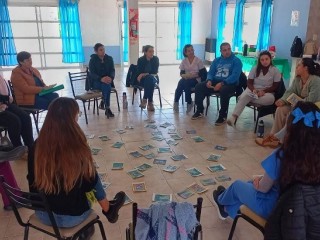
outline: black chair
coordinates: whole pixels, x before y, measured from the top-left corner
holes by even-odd
[[[141,92],[145,89],[141,86],[139,85],[133,85],[133,90],[132,103],[133,106],[134,102],[134,98],[137,92],[137,90],[139,90],[140,98],[140,102],[142,99],[142,94]],[[162,104],[161,95],[160,88],[158,84],[155,84],[155,89],[159,90],[158,91],[159,99],[160,103],[160,107],[162,108]]]
[[[95,224],[98,224],[101,233],[102,239],[107,240],[105,233],[102,222],[99,220],[99,216],[93,211],[85,221],[78,225],[74,227],[70,228],[58,228],[52,211],[51,211],[45,196],[43,193],[34,193],[24,192],[18,189],[12,187],[7,184],[3,176],[0,176],[0,183],[4,190],[9,200],[16,218],[18,222],[24,229],[24,240],[28,240],[29,229],[32,228],[42,232],[51,236],[57,239],[67,239],[74,240],[79,238],[79,236]],[[18,209],[21,207],[26,208],[32,210],[45,211],[48,215],[52,226],[44,225],[46,224],[41,223],[34,213],[30,216],[27,221],[24,221]]]
[[[97,115],[99,115],[98,103],[98,99],[102,99],[102,95],[101,91],[93,91],[91,90],[84,92],[83,91],[88,80],[88,70],[85,71],[73,73],[69,72],[69,78],[73,95],[75,100],[80,100],[83,104],[84,113],[86,121],[86,124],[88,124],[87,114],[85,105],[86,103],[90,104],[90,101],[93,100],[94,104],[93,110],[93,114],[95,114],[95,109],[97,109]],[[76,86],[78,84],[81,86]]]
[[[228,240],[232,240],[236,227],[237,221],[238,223],[239,218],[242,218],[255,227],[260,230],[261,233],[264,234],[264,229],[266,224],[266,220],[255,213],[245,205],[241,205],[239,210],[233,222],[229,235]]]
[[[237,87],[236,88],[235,92],[232,96],[236,97],[236,102],[238,98],[246,88],[247,86],[247,77],[243,71],[240,75],[239,79],[239,83]],[[205,115],[207,115],[208,109],[210,105],[210,97],[216,97],[217,110],[218,112],[220,108],[219,103],[220,93],[218,92],[214,92],[216,93],[212,93],[211,95],[206,97],[206,101],[207,105],[206,106],[206,110]]]
[[[137,219],[138,204],[137,203],[133,203],[132,208],[132,221],[126,229],[126,240],[135,240],[135,230]],[[199,197],[198,199],[197,197],[197,204],[193,206],[196,210],[195,213],[198,221],[200,224],[202,206],[203,198]],[[193,240],[198,240],[199,234],[200,233],[201,240],[203,239],[202,232],[202,228],[201,224],[196,227],[195,232],[193,238]]]
[[[9,80],[8,79],[8,83],[10,90],[11,94],[13,98],[13,103],[18,105],[19,106],[19,108],[23,110],[29,114],[30,114],[34,117],[33,118],[38,135],[39,133],[39,114],[47,110],[34,108],[30,106],[31,107],[20,105],[17,104],[17,103],[13,86],[12,82]]]

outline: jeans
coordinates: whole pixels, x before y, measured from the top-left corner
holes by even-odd
[[[21,137],[22,136],[23,141],[25,145],[26,146],[30,149],[33,144],[34,141],[33,136],[32,124],[31,119],[29,114],[19,108],[17,105],[13,104],[9,104],[7,109],[3,112],[0,113],[0,125],[7,127],[10,139],[14,147],[15,146],[22,146]]]
[[[47,110],[48,108],[48,107],[53,100],[59,97],[60,96],[56,93],[51,93],[41,96],[40,97],[37,93],[35,96],[35,103],[33,107],[38,109],[42,109]]]
[[[158,77],[156,77],[152,75],[148,75],[141,79],[141,80],[139,84],[141,86],[144,88],[144,94],[143,99],[147,99],[149,103],[150,102],[153,102],[153,96],[155,85],[155,84],[159,82],[157,78]]]
[[[221,91],[215,91],[211,88],[207,88],[206,83],[207,82],[202,82],[198,84],[197,84],[195,88],[195,103],[197,107],[197,112],[199,112],[203,113],[204,109],[203,102],[206,96],[210,96],[213,93],[220,93],[220,103],[221,107],[219,113],[219,117],[221,117],[226,118],[228,113],[229,103],[230,97],[234,95],[236,89],[236,85],[223,85],[220,90]]]
[[[103,98],[106,108],[108,108],[110,107],[110,103],[111,87],[112,89],[111,83],[107,84],[99,81],[94,81],[93,84],[93,89],[101,90],[102,92]]]
[[[197,85],[198,81],[195,79],[181,79],[178,83],[177,87],[175,91],[175,95],[174,102],[179,102],[179,100],[184,90],[185,92],[185,99],[188,105],[192,103],[191,93],[192,95],[191,89],[195,87]]]
[[[57,214],[53,213],[55,219],[58,227],[64,227],[66,228],[73,227],[83,222],[90,214],[92,210],[93,209],[86,210],[82,215],[78,216],[74,216]],[[106,198],[106,194],[104,190],[100,179],[98,175],[95,177],[99,179],[98,180],[94,188],[93,187],[94,193],[94,194],[97,200],[100,201]],[[36,215],[43,224],[51,226],[51,222],[47,213],[42,211],[35,211]]]

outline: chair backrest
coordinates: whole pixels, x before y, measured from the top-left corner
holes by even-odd
[[[126,87],[130,87],[131,84],[133,87],[134,83],[134,79],[138,76],[136,76],[137,69],[137,65],[131,64],[128,70],[128,72],[126,78]]]
[[[241,72],[238,83],[238,86],[236,88],[236,97],[239,97],[242,93],[247,87],[247,77],[244,72]]]
[[[45,196],[44,193],[35,193],[25,192],[18,189],[12,187],[7,183],[5,181],[4,176],[0,175],[0,184],[4,190],[5,193],[8,198],[14,212],[16,218],[19,224],[24,227],[31,225],[27,222],[23,221],[18,209],[19,207],[23,207],[32,210],[37,210],[46,212],[48,215],[55,233],[60,239],[61,237],[60,233],[53,215]]]
[[[85,71],[70,73],[72,72],[68,72],[72,91],[74,98],[77,94],[75,93],[77,92],[79,87],[81,90],[82,93],[85,88],[85,91],[88,87],[88,90],[91,89],[91,85],[88,76],[88,69],[85,70]],[[76,82],[81,82],[81,86],[80,87],[76,86],[75,85]]]
[[[281,98],[284,94],[286,90],[286,89],[283,78],[282,77],[279,85],[278,88],[275,93],[275,100],[277,100]]]

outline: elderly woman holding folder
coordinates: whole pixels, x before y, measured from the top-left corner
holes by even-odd
[[[47,110],[50,103],[55,99],[60,96],[56,93],[50,93],[40,96],[39,93],[50,88],[54,87],[54,85],[46,86],[46,84],[44,83],[38,70],[32,67],[32,62],[31,53],[23,51],[17,54],[17,60],[19,65],[12,70],[11,81],[14,87],[17,104],[21,106],[26,106],[35,108],[39,109],[43,109]]]

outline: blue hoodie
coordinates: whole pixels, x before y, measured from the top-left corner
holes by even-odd
[[[239,78],[242,71],[242,63],[240,59],[238,58],[232,53],[230,57],[226,58],[222,56],[215,59],[212,63],[210,67],[210,69],[206,78],[214,84],[216,84],[220,82],[224,82],[224,84],[229,85],[238,85]]]

